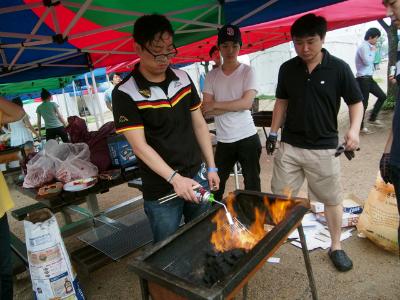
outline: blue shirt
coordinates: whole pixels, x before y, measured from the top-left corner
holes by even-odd
[[[110,85],[112,86],[105,91],[105,95],[104,99],[106,103],[112,103],[112,92],[114,88],[114,85]]]
[[[372,76],[374,71],[374,62],[376,50],[371,50],[375,47],[368,42],[369,41],[364,41],[357,50],[355,60],[356,68],[357,70],[356,77],[365,76]]]

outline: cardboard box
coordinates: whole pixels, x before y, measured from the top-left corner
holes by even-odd
[[[324,212],[324,204],[320,202],[316,201],[310,201],[311,211],[314,213],[320,213]]]
[[[343,213],[341,228],[347,227],[356,226],[358,222],[359,218],[360,215],[358,214],[347,213]],[[317,213],[316,215],[316,219],[320,222],[325,225],[327,224],[325,215],[323,214],[325,213]]]
[[[363,210],[361,205],[360,204],[361,201],[357,197],[352,194],[347,194],[349,195],[346,195],[343,201],[343,212],[345,213],[360,214]],[[311,211],[314,213],[323,213],[324,211],[324,204],[320,202],[316,201],[310,201]]]
[[[134,165],[137,163],[137,159],[130,145],[124,136],[120,134],[108,136],[107,141],[109,150],[112,163],[114,167],[126,168]]]
[[[360,204],[355,201],[351,198],[347,198],[343,200],[343,212],[347,213],[356,214],[361,214],[362,212],[362,208]]]

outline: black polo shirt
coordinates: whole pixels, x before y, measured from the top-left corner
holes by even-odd
[[[331,55],[324,49],[322,49],[323,55],[322,61],[310,74],[306,65],[300,57],[296,57],[286,62],[280,67],[276,92],[276,98],[288,100],[288,106],[282,136],[282,141],[297,147],[308,149],[332,149],[338,146],[337,116],[340,108],[341,96],[348,106],[362,101],[362,94],[351,70],[348,64],[336,57]]]
[[[113,114],[117,133],[122,133],[129,130],[144,130],[146,141],[163,159],[169,166],[184,176],[193,177],[200,168],[201,160],[201,152],[195,136],[192,124],[191,112],[199,108],[201,103],[195,87],[186,72],[168,68],[166,72],[166,81],[159,83],[149,82],[140,72],[137,64],[132,73],[114,88],[112,95]],[[143,195],[145,200],[156,200],[172,191],[172,185],[153,171],[139,159],[142,174],[143,188]]]

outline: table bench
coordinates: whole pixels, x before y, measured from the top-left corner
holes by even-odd
[[[23,272],[28,269],[29,264],[28,262],[26,246],[24,242],[22,241],[11,232],[10,233],[10,244],[12,252],[13,268],[13,274],[15,275]]]

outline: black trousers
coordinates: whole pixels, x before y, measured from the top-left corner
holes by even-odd
[[[226,182],[236,162],[240,163],[242,168],[242,172],[244,179],[244,185],[246,190],[261,191],[260,176],[260,165],[259,161],[262,148],[258,134],[249,137],[232,143],[226,143],[218,142],[216,148],[215,159],[216,165],[219,170],[218,173],[220,180],[220,189],[215,193],[215,197],[217,200],[221,200],[224,193]]]
[[[369,120],[371,121],[375,121],[382,107],[382,106],[386,99],[386,95],[376,82],[373,80],[372,76],[366,76],[364,77],[358,77],[356,78],[363,96],[364,113],[363,120],[361,127],[362,129],[364,126],[364,118],[366,110],[368,106],[368,101],[370,93],[377,97],[377,100],[370,115]]]
[[[69,142],[69,138],[67,133],[64,127],[62,125],[61,127],[53,128],[46,129],[46,141],[47,141],[51,139],[55,139],[58,137],[60,137],[64,143],[68,143]]]
[[[392,182],[395,190],[395,192],[397,203],[399,215],[400,215],[400,166],[390,165],[391,175]],[[400,224],[399,222],[398,231],[398,240],[400,243]],[[399,249],[399,257],[400,255],[400,247]]]
[[[13,282],[12,278],[13,274],[12,258],[12,254],[10,244],[10,238],[9,227],[7,219],[7,214],[3,214],[5,215],[0,218],[0,300],[13,300]]]

